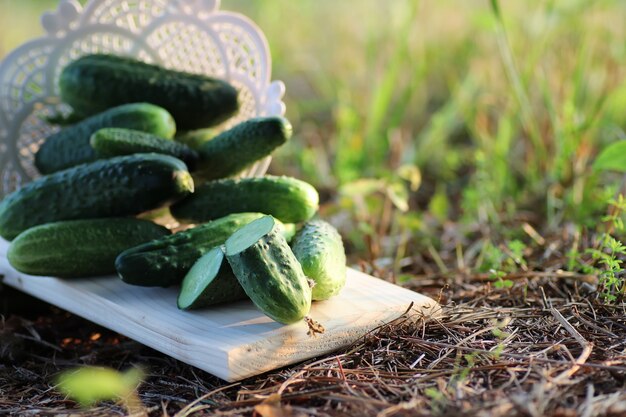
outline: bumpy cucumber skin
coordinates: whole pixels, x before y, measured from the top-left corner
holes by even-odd
[[[197,260],[211,249],[224,243],[229,236],[241,227],[264,215],[258,213],[237,213],[162,238],[127,250],[120,254],[116,260],[115,264],[118,275],[125,283],[142,286],[159,286],[166,287],[180,283]]]
[[[128,155],[138,153],[157,153],[169,155],[184,161],[190,171],[194,169],[199,157],[197,152],[185,145],[172,140],[159,137],[145,132],[123,128],[104,128],[95,132],[90,139],[90,144],[98,156],[104,158],[123,155]]]
[[[271,154],[273,150],[283,144],[291,137],[292,127],[287,119],[280,117],[261,117],[247,120],[220,134],[200,147],[200,162],[197,174],[204,179],[216,179],[234,176],[250,166],[257,161]]]
[[[208,307],[213,305],[232,302],[249,298],[237,280],[229,264],[224,258],[223,250],[219,247],[216,247],[199,259],[191,268],[183,280],[177,303],[179,309],[188,310]],[[217,273],[206,286],[202,291],[191,303],[187,304],[183,301],[188,297],[185,293],[186,289],[185,282],[189,279],[198,279],[196,275],[206,273],[207,265],[203,264],[203,258],[211,252],[220,261],[221,265]]]
[[[261,212],[272,216],[286,223],[298,223],[310,219],[318,209],[318,194],[314,187],[303,181],[288,177],[264,176],[265,177],[214,180],[198,186],[195,193],[173,205],[170,209],[171,213],[178,221],[189,223],[198,223],[221,217],[235,212]]]
[[[133,103],[110,109],[90,117],[74,125],[65,128],[47,138],[35,154],[35,165],[41,174],[48,174],[84,163],[98,160],[98,155],[90,145],[89,141],[91,135],[101,128],[114,127],[133,129],[153,134],[160,137],[172,138],[176,129],[173,117],[164,109],[148,103]]]
[[[320,220],[315,220],[305,223],[292,239],[291,246],[295,257],[299,261],[306,276],[315,282],[312,291],[312,300],[325,300],[339,293],[345,284],[347,271],[345,251],[341,237],[337,230],[327,222]]]
[[[10,240],[26,229],[37,225],[56,221],[105,217],[129,216],[169,204],[194,191],[193,181],[183,162],[170,156],[155,154],[136,154],[95,161],[39,178],[10,194],[0,202],[0,236]]]
[[[95,276],[115,273],[114,262],[117,255],[128,248],[160,237],[170,233],[168,229],[149,221],[130,218],[103,218],[97,219],[63,221],[44,224],[26,230],[10,243],[7,258],[14,268],[26,274],[52,276],[64,278],[71,278]]]
[[[212,126],[222,122],[236,113],[239,107],[237,90],[225,81],[198,74],[185,73],[163,68],[126,57],[101,54],[83,56],[67,66],[62,71],[59,82],[61,99],[70,105],[79,113],[93,114],[124,103],[141,102],[150,102],[167,109],[173,116],[180,130],[189,130]]]
[[[241,252],[232,254],[227,251],[226,256],[236,277],[248,296],[260,310],[275,321],[285,324],[291,324],[303,319],[309,313],[311,306],[311,289],[299,263],[292,252],[288,244],[278,229],[274,227],[272,231],[265,235],[254,244]]]

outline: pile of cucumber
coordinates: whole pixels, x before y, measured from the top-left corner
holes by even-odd
[[[346,258],[340,234],[328,223],[314,218],[318,208],[318,193],[311,185],[294,178],[270,176],[251,178],[235,177],[288,140],[293,132],[290,123],[282,117],[252,118],[216,135],[213,127],[238,113],[238,91],[225,81],[201,75],[175,71],[123,57],[96,54],[80,58],[63,69],[59,82],[60,98],[74,109],[69,117],[54,119],[68,124],[45,140],[35,155],[35,164],[42,176],[9,195],[0,202],[0,236],[11,241],[7,257],[12,266],[26,274],[73,278],[117,274],[125,283],[143,286],[180,286],[178,308],[191,310],[248,298],[269,317],[281,323],[294,323],[306,317],[314,300],[325,300],[339,293],[346,281]],[[179,223],[192,226],[177,233],[137,215],[165,207]]]

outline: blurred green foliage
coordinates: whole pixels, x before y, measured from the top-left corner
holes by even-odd
[[[221,8],[245,13],[260,26],[268,38],[273,58],[273,78],[285,81],[287,113],[297,132],[291,143],[280,149],[272,164],[271,172],[297,176],[313,183],[323,192],[323,215],[333,218],[350,241],[349,249],[361,256],[397,258],[410,245],[423,248],[438,247],[438,229],[449,222],[490,233],[516,234],[505,228],[521,214],[540,231],[555,230],[570,222],[581,227],[596,225],[622,180],[622,174],[592,169],[595,157],[607,146],[626,138],[626,2],[619,0],[514,1],[476,0],[410,0],[382,1],[280,0],[265,1],[223,0]],[[42,32],[37,22],[40,13],[55,6],[55,1],[0,0],[0,55]]]

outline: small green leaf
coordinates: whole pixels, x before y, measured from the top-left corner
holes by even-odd
[[[363,221],[358,223],[357,227],[359,231],[365,235],[371,236],[375,235],[375,231],[371,224]]]
[[[593,169],[596,171],[602,171],[609,170],[622,172],[626,172],[626,141],[620,141],[611,144],[603,149],[597,157],[593,164]]]
[[[410,281],[416,277],[414,275],[401,273],[402,274],[398,274],[396,277],[397,282],[401,283],[405,283]]]
[[[411,191],[417,191],[421,184],[421,173],[419,169],[416,165],[410,164],[404,164],[398,168],[396,172],[399,177],[409,182]]]
[[[123,373],[117,371],[113,369],[101,367],[84,367],[64,372],[57,378],[58,389],[65,394],[78,402],[83,406],[88,406],[96,402],[104,400],[118,400],[127,396],[135,390],[143,378],[143,372],[139,369],[133,368]]]
[[[407,212],[409,208],[408,200],[409,196],[404,184],[395,182],[390,184],[386,187],[386,191],[387,195],[390,199],[396,208],[403,212]]]
[[[428,208],[430,212],[438,221],[442,223],[447,220],[448,216],[449,204],[448,198],[446,194],[445,187],[438,186],[435,193],[431,199]]]
[[[495,288],[500,288],[498,289],[505,288],[510,288],[514,285],[513,281],[509,280],[505,280],[499,279],[499,280],[494,282],[493,284]]]
[[[340,187],[340,195],[348,197],[363,196],[367,196],[379,191],[384,188],[385,182],[379,179],[360,179],[347,183]]]
[[[404,228],[408,229],[409,231],[416,232],[422,229],[423,223],[420,213],[413,211],[405,213],[399,213],[397,217],[398,223]]]

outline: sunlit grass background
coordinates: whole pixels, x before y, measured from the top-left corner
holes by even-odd
[[[405,0],[383,1],[280,0],[264,1],[222,0],[222,8],[242,12],[257,22],[268,38],[273,58],[273,78],[285,81],[287,88],[287,115],[297,131],[293,141],[277,153],[270,171],[300,177],[320,188],[324,203],[322,214],[343,230],[353,262],[366,259],[399,276],[406,267],[405,258],[425,252],[444,271],[448,266],[436,255],[442,244],[442,232],[452,229],[461,251],[478,237],[487,242],[528,237],[521,229],[525,223],[541,233],[553,233],[564,228],[585,229],[599,225],[609,200],[621,186],[621,174],[597,173],[590,168],[597,153],[608,144],[626,139],[626,2],[619,0],[508,1],[499,3],[487,0]],[[42,12],[56,7],[56,1],[0,0],[0,57],[24,41],[42,34],[38,19]]]

